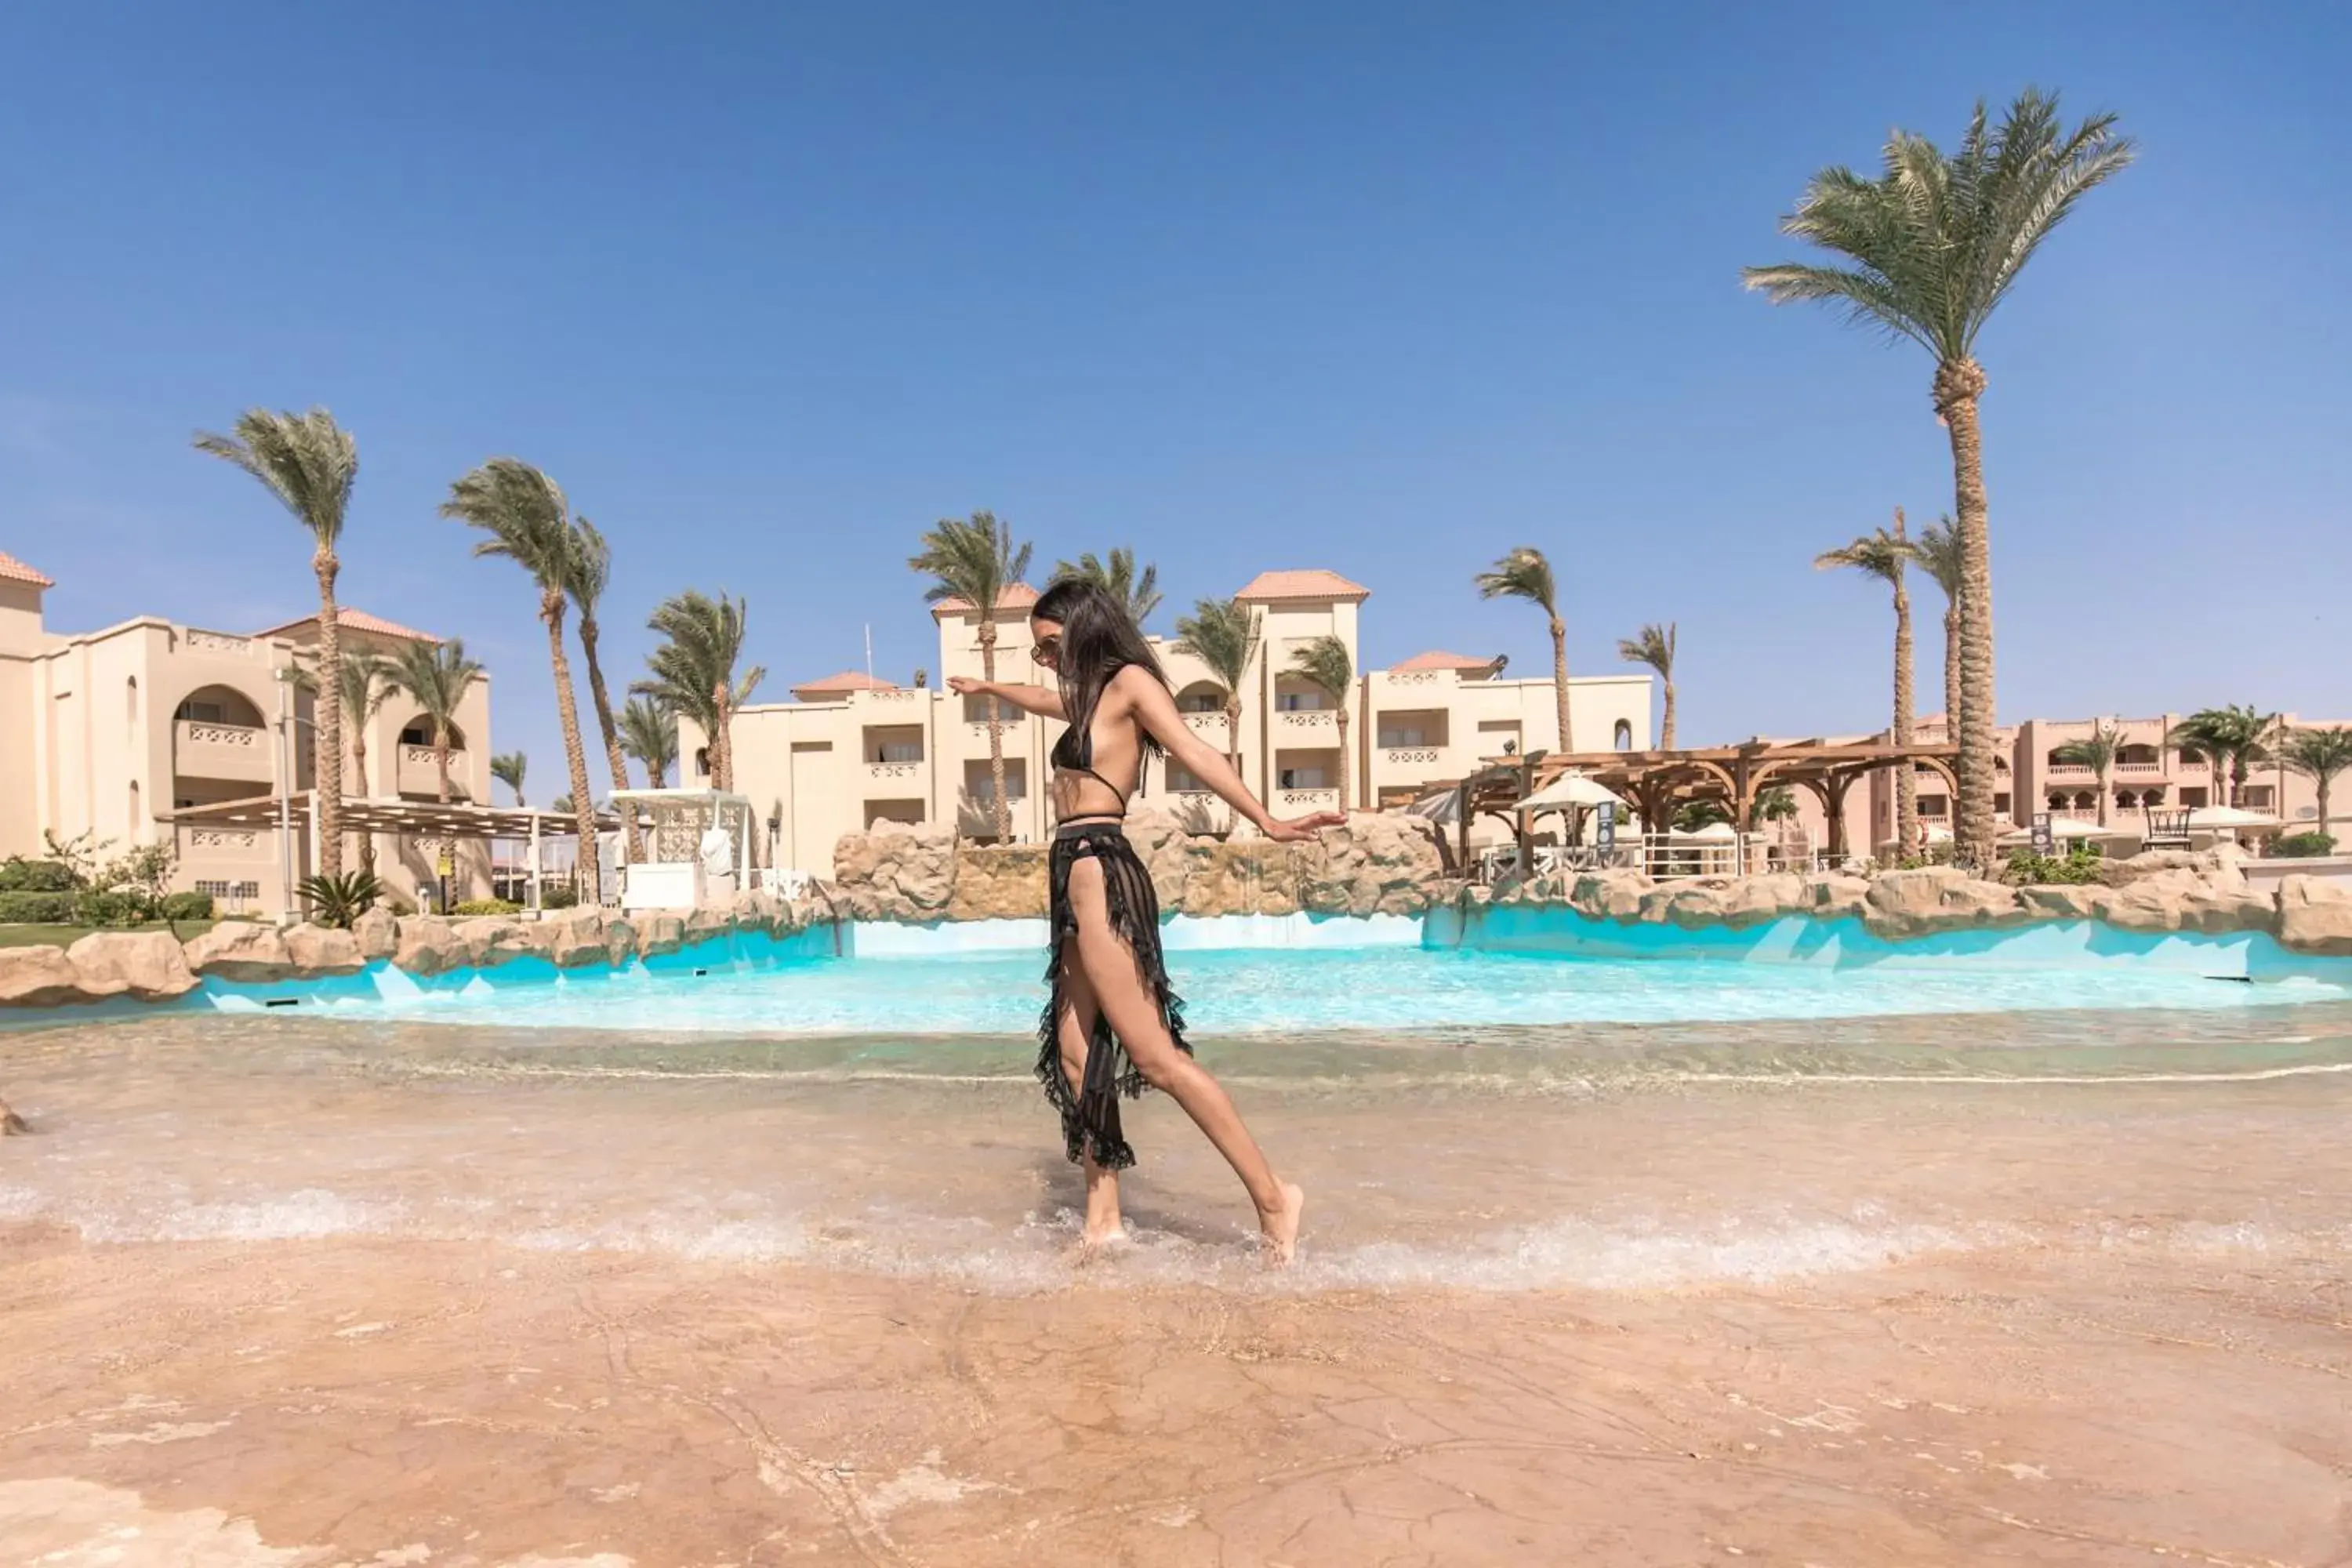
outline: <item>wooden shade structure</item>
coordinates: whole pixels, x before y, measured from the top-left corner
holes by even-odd
[[[1881,768],[1924,765],[1942,776],[1957,799],[1956,743],[1898,745],[1885,742],[1772,742],[1759,739],[1733,745],[1667,751],[1542,753],[1522,759],[1498,759],[1456,785],[1464,794],[1456,833],[1466,862],[1468,825],[1482,812],[1510,822],[1525,853],[1528,826],[1519,804],[1568,772],[1582,773],[1636,806],[1648,831],[1664,832],[1684,805],[1699,801],[1719,802],[1736,825],[1745,825],[1765,789],[1775,787],[1803,788],[1817,797],[1827,817],[1830,854],[1847,854],[1843,820],[1846,797],[1854,782]]]

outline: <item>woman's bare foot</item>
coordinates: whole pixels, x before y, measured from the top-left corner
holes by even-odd
[[[1294,1260],[1306,1197],[1300,1185],[1280,1183],[1283,1202],[1279,1210],[1260,1210],[1262,1238],[1270,1267],[1286,1267]]]
[[[1121,1222],[1115,1218],[1105,1227],[1090,1223],[1083,1228],[1080,1240],[1073,1261],[1082,1264],[1099,1260],[1131,1245],[1131,1239]]]

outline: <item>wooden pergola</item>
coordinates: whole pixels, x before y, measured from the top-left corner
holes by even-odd
[[[1828,850],[1833,857],[1845,855],[1844,806],[1854,783],[1880,768],[1923,765],[1940,775],[1957,800],[1956,744],[1757,741],[1732,745],[1669,751],[1540,753],[1523,759],[1500,758],[1460,783],[1459,842],[1466,863],[1468,826],[1481,813],[1510,823],[1525,854],[1529,827],[1518,804],[1570,771],[1584,774],[1634,805],[1649,832],[1664,831],[1683,806],[1700,800],[1720,802],[1735,825],[1744,825],[1765,790],[1775,787],[1805,788],[1822,805],[1828,826]]]

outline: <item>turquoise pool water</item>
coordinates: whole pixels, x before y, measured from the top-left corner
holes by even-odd
[[[1169,962],[1194,1033],[1214,1035],[1555,1025],[1759,1021],[2011,1012],[2159,1009],[2205,1011],[2352,998],[2352,985],[2310,978],[2249,984],[2169,968],[1986,969],[1969,964],[1835,967],[1667,958],[1631,959],[1486,953],[1404,946],[1352,949],[1171,952]],[[382,971],[309,993],[300,1010],[339,1016],[561,1030],[806,1035],[1003,1035],[1033,1032],[1043,999],[1041,952],[1024,951],[946,956],[791,960],[763,967],[708,967],[556,976],[543,966],[515,965],[457,983],[423,986]],[[215,987],[208,1000],[229,1009],[262,1007],[263,996],[238,987]]]

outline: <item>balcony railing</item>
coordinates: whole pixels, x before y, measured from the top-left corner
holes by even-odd
[[[1440,748],[1425,745],[1395,745],[1381,747],[1381,759],[1384,764],[1402,767],[1434,765],[1442,755]]]
[[[1189,729],[1206,739],[1223,742],[1228,731],[1228,716],[1222,712],[1192,711],[1183,714],[1184,722]]]
[[[2053,763],[2046,764],[2045,771],[2049,775],[2058,777],[2095,777],[2095,770],[2086,764],[2072,763]]]
[[[276,858],[275,835],[263,829],[241,827],[183,826],[176,830],[181,860],[196,869],[217,865],[270,864]]]
[[[926,766],[922,761],[880,761],[866,763],[866,774],[868,779],[874,781],[910,780],[921,776]]]
[[[184,647],[187,651],[224,654],[238,657],[250,657],[253,646],[252,639],[242,636],[216,632],[191,627],[186,630],[184,639]]]
[[[184,776],[265,783],[275,781],[273,749],[268,729],[204,721],[176,720],[173,724],[174,772]]]
[[[440,774],[433,746],[402,742],[398,748],[395,789],[401,795],[437,795]],[[468,752],[460,748],[452,748],[449,753],[449,773],[453,797],[463,798],[468,794],[466,782],[470,772]]]
[[[2165,763],[2159,761],[2147,762],[2136,761],[2130,762],[2119,761],[2113,764],[2113,771],[2118,774],[2147,775],[2160,774],[2167,771]]]
[[[1337,739],[1336,712],[1332,710],[1280,710],[1275,714],[1276,727],[1282,741],[1328,736]]]
[[[1276,805],[1284,813],[1299,813],[1339,809],[1339,793],[1336,788],[1285,788],[1276,791]]]

